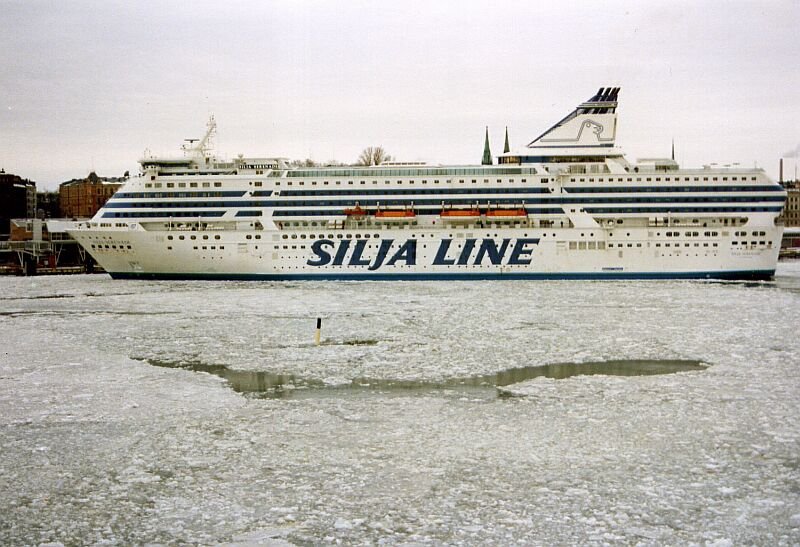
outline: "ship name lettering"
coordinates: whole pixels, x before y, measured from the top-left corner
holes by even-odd
[[[437,252],[433,261],[433,265],[445,266],[454,265],[482,265],[487,258],[490,265],[501,265],[513,240],[506,238],[499,244],[493,239],[481,239],[479,244],[477,239],[466,239],[460,251],[451,254],[450,249],[453,239],[443,239],[440,243]],[[520,238],[515,241],[507,261],[507,265],[530,265],[532,258],[533,246],[539,243],[539,238]],[[478,251],[473,258],[472,254],[477,246]]]
[[[396,248],[394,239],[383,239],[373,257],[368,250],[369,241],[365,239],[335,241],[328,239],[319,239],[311,245],[312,257],[305,263],[310,266],[335,266],[366,267],[370,271],[375,271],[384,266],[395,266],[400,265],[413,266],[417,265],[417,239],[407,239]],[[432,261],[433,266],[502,265],[505,260],[506,265],[529,265],[532,260],[533,247],[539,243],[539,238],[503,239],[499,241],[490,238],[482,239],[467,238],[458,250],[453,248],[452,239],[442,239]]]
[[[384,264],[391,266],[401,263],[410,266],[416,265],[416,240],[412,239],[407,240],[386,260],[394,240],[390,239],[382,240],[376,256],[372,259],[364,256],[368,242],[366,239],[357,239],[352,254],[347,262],[347,266],[367,266],[370,271],[378,270]],[[342,240],[338,242],[338,247],[334,241],[327,239],[319,239],[310,246],[314,256],[306,262],[307,265],[316,267],[329,265],[338,266],[344,265],[352,240]],[[333,248],[337,250],[332,256]]]

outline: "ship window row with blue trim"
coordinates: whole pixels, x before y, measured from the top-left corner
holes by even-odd
[[[614,187],[573,187],[565,186],[564,189],[567,193],[631,193],[654,192],[711,192],[715,193],[722,192],[782,192],[783,188],[778,185],[756,185],[752,186],[669,186],[659,187],[655,186],[639,187],[630,187],[626,186]]]
[[[518,156],[511,158],[501,158],[510,162],[511,163],[565,163],[602,163],[602,158],[583,156]],[[597,146],[603,147],[606,145],[598,145]]]
[[[338,200],[282,200],[207,202],[109,202],[104,207],[108,209],[167,208],[251,208],[258,207],[271,208],[294,207],[351,207],[358,205],[365,207],[390,206],[413,206],[440,205],[444,200],[447,204],[460,205],[490,204],[507,205],[533,204],[554,205],[614,204],[639,203],[743,203],[784,202],[784,196],[762,196],[711,196],[705,197],[695,196],[647,197],[594,197],[590,198],[553,196],[523,199],[519,198],[473,199],[460,198],[443,200],[439,199],[376,199],[354,200],[350,199]]]
[[[504,199],[478,200],[459,198],[446,200],[436,199],[392,199],[378,200],[374,199],[362,200],[290,200],[210,202],[133,202],[107,203],[105,208],[115,209],[182,208],[242,208],[265,207],[265,208],[331,206],[335,207],[372,206],[384,206],[440,205],[444,202],[456,205],[473,205],[478,203],[505,204],[519,205],[524,202],[551,204],[558,203],[558,198],[548,199],[532,199],[528,200],[514,199]],[[621,202],[612,198],[611,202]]]
[[[585,208],[586,213],[601,214],[645,213],[676,213],[699,212],[705,213],[712,212],[780,212],[783,207],[730,207],[721,206],[717,207],[640,207],[628,208],[624,207],[612,208]]]
[[[554,198],[550,200],[545,200],[541,202],[569,204],[571,205],[582,204],[604,203],[606,204],[623,203],[751,203],[774,202],[784,202],[783,196],[761,196],[711,196],[707,197],[693,196],[649,197],[610,197],[588,198]]]
[[[313,180],[308,182],[310,186],[317,186],[319,182],[324,186],[330,185],[330,181],[326,180],[320,181]],[[420,185],[427,185],[430,180],[435,186],[440,184],[440,179],[422,179]],[[405,182],[413,186],[417,182],[413,179],[408,180],[396,179],[397,186],[401,185]],[[285,181],[287,186],[291,186],[295,183],[300,186],[306,185],[305,181],[290,181]],[[504,180],[500,178],[496,178],[496,183],[501,183],[505,182],[511,184],[515,182],[514,178]],[[333,180],[334,185],[340,186],[346,181],[342,180]],[[383,185],[389,185],[393,182],[388,179],[383,179]],[[454,183],[456,179],[444,179],[446,184]],[[354,180],[346,180],[348,186],[356,185]],[[458,184],[465,184],[467,180],[459,177]],[[367,180],[360,180],[358,185],[363,186],[367,184]],[[538,181],[544,184],[548,183],[548,178],[543,178]],[[520,183],[527,184],[527,178],[521,178]],[[486,184],[490,182],[489,178],[484,178],[482,183]],[[379,181],[372,179],[372,185],[377,185]],[[473,178],[470,183],[475,184],[479,181]],[[280,186],[281,182],[276,180],[275,186]]]
[[[301,217],[310,216],[341,216],[345,214],[343,210],[322,210],[305,209],[301,210],[277,210],[273,212],[273,217],[292,217],[297,216]],[[528,214],[564,214],[563,208],[526,208]],[[443,209],[420,209],[416,211],[423,215],[440,215]],[[391,222],[394,219],[388,218],[384,220]]]
[[[611,183],[615,181],[620,182],[626,181],[631,182],[635,181],[640,182],[644,181],[647,182],[662,182],[662,176],[651,176],[643,177],[639,176],[633,177],[619,177],[615,179],[613,176],[609,177],[597,176],[597,182],[606,182]],[[683,176],[683,182],[691,182],[689,181],[700,182],[700,176]],[[670,177],[668,176],[663,178],[663,182],[681,182],[681,176]],[[734,181],[740,180],[743,182],[748,180],[748,176],[732,176],[729,180]],[[569,182],[587,182],[587,178],[583,177],[579,178],[572,177]],[[707,176],[703,176],[702,179],[705,183],[709,180],[718,181],[718,177],[716,176],[710,178]],[[757,181],[757,176],[751,176],[750,181]],[[595,182],[596,178],[588,178],[588,182]],[[722,181],[728,181],[729,177],[724,175]]]
[[[104,208],[195,208],[199,207],[212,208],[263,207],[274,207],[282,202],[274,201],[253,200],[247,201],[219,201],[215,202],[211,201],[177,202],[172,201],[166,202],[159,202],[155,201],[147,202],[121,202],[117,201],[113,202],[111,200],[105,204]]]
[[[679,214],[684,213],[761,212],[777,212],[782,209],[778,207],[729,207],[721,206],[719,207],[653,207],[585,208],[586,213],[601,214],[647,213]],[[319,216],[344,216],[344,210],[322,210],[304,209],[302,210],[277,210],[273,212],[273,217],[296,217]],[[564,214],[563,209],[559,208],[535,208],[525,207],[528,214],[536,215],[557,214]],[[422,215],[436,215],[441,214],[442,209],[421,209],[416,211]]]
[[[155,217],[162,218],[172,217],[176,218],[193,217],[220,217],[224,215],[226,210],[220,211],[174,211],[152,212],[107,212],[103,214],[102,218],[151,218]]]
[[[474,195],[487,194],[491,195],[506,194],[516,195],[521,194],[546,194],[550,191],[546,188],[533,187],[531,188],[481,188],[391,189],[300,190],[283,190],[280,195],[289,197],[302,196],[349,196],[372,195],[428,195],[467,194]],[[611,193],[682,192],[784,192],[780,185],[760,185],[758,186],[720,186],[636,187],[564,187],[565,193]],[[201,198],[208,197],[243,197],[246,191],[217,191],[216,192],[117,192],[108,203],[121,199]],[[253,197],[268,197],[272,195],[272,190],[252,191]]]
[[[537,173],[536,168],[523,168],[519,167],[505,168],[486,168],[474,167],[455,168],[451,167],[443,168],[408,168],[340,169],[308,169],[290,170],[284,175],[288,178],[327,178],[350,177],[356,178],[377,177],[392,177],[399,176],[403,177],[436,176],[466,176],[470,175],[483,176],[512,175],[532,175]]]
[[[241,197],[245,195],[246,191],[202,191],[198,192],[119,192],[113,195],[112,199],[127,198],[189,198],[212,197]],[[263,195],[271,195],[272,191],[269,191]]]
[[[415,189],[381,189],[309,190],[281,190],[281,196],[290,196],[288,197],[303,196],[359,196],[364,195],[368,196],[377,195],[437,195],[460,194],[545,194],[550,191],[546,188],[471,188],[467,189],[455,188],[450,189],[444,188],[417,188]]]

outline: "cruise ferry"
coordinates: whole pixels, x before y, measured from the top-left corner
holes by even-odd
[[[204,138],[186,141],[180,158],[144,156],[139,176],[129,179],[91,220],[77,223],[70,233],[112,277],[155,279],[377,280],[443,279],[769,279],[775,273],[782,233],[779,218],[787,192],[758,168],[680,168],[673,158],[643,159],[631,164],[616,145],[618,86],[600,90],[520,150],[504,151],[495,162],[487,153],[483,165],[449,166],[418,164],[393,164],[364,167],[293,167],[283,158],[217,158],[212,145],[216,125],[212,116]]]

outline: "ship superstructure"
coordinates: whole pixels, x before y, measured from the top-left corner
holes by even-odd
[[[182,158],[172,159],[144,155],[140,176],[130,179],[89,222],[78,223],[71,233],[114,278],[300,279],[691,278],[764,279],[774,275],[782,232],[778,219],[787,193],[760,169],[728,168],[680,169],[674,159],[652,159],[629,163],[615,143],[619,88],[601,88],[595,95],[522,149],[501,153],[498,165],[464,166],[398,165],[318,168],[291,167],[283,158],[243,158],[225,162],[212,154],[211,143],[217,124],[211,118],[205,138],[185,143]]]

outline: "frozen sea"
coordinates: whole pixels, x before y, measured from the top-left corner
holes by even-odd
[[[115,281],[104,275],[0,279],[0,544],[404,545],[619,544],[662,545],[800,545],[800,262],[781,262],[775,281],[761,283],[675,282],[304,282],[300,283]],[[617,375],[636,366],[659,370],[670,374]],[[577,374],[532,374],[560,364]],[[322,317],[322,345],[314,345],[315,318]],[[705,366],[671,369],[676,362]]]

